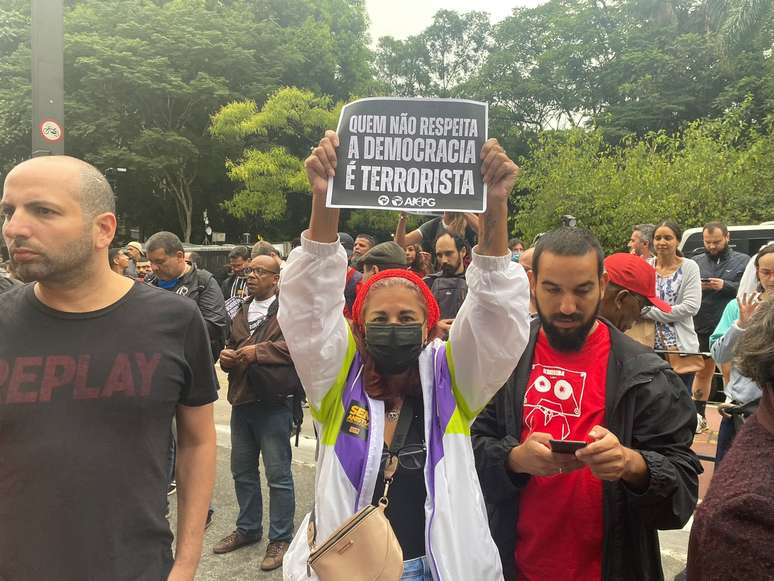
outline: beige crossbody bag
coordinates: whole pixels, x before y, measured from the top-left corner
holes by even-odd
[[[307,532],[310,551],[307,567],[309,577],[313,569],[321,581],[399,581],[403,573],[403,553],[390,523],[385,514],[385,510],[389,502],[387,498],[389,488],[398,467],[397,451],[403,448],[413,416],[412,398],[406,398],[390,449],[391,454],[389,462],[384,471],[385,489],[377,506],[369,505],[359,511],[338,527],[322,545],[316,546],[315,508],[313,507]]]

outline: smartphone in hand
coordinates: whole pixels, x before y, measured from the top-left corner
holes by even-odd
[[[587,446],[588,442],[573,440],[557,440],[551,439],[549,441],[552,453],[565,454],[573,454],[577,451]]]

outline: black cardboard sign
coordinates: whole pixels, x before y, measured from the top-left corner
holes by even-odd
[[[337,131],[340,143],[337,153],[336,176],[329,180],[327,202],[330,207],[400,210],[449,211],[481,213],[486,210],[486,188],[480,172],[480,152],[487,138],[488,104],[479,102],[449,99],[369,98],[349,103],[342,110]]]

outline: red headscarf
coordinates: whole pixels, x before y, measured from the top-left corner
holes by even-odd
[[[440,309],[434,296],[420,276],[413,272],[401,269],[386,269],[369,278],[365,283],[361,283],[352,309],[353,321],[353,333],[364,364],[363,380],[365,389],[370,397],[390,402],[408,395],[421,398],[421,384],[418,369],[414,366],[399,374],[383,376],[378,372],[372,359],[365,346],[362,312],[368,292],[374,284],[380,280],[392,277],[403,278],[412,282],[420,289],[427,309],[427,327],[429,333],[435,327],[440,317]]]
[[[402,278],[408,280],[417,286],[421,292],[426,306],[427,314],[427,326],[428,332],[431,332],[440,318],[440,309],[436,299],[421,277],[412,271],[401,269],[387,269],[372,276],[365,282],[360,285],[352,310],[352,318],[355,325],[361,328],[363,327],[362,310],[366,300],[367,295],[371,287],[378,281],[389,278]]]

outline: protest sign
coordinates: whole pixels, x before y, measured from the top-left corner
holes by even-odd
[[[487,138],[488,104],[479,102],[448,99],[368,98],[349,103],[342,110],[337,131],[340,143],[337,153],[336,177],[329,179],[327,201],[328,207],[362,208],[371,209],[482,212],[486,210],[486,188],[480,172],[480,151]]]

